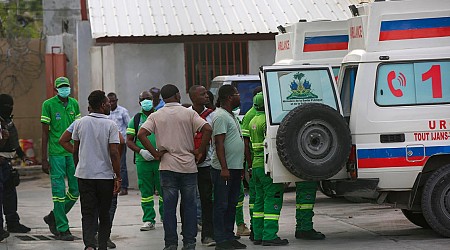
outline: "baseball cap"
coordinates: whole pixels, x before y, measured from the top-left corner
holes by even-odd
[[[260,92],[256,94],[253,99],[253,105],[255,109],[259,111],[263,111],[264,109],[264,100],[262,92]]]
[[[58,88],[63,86],[67,86],[70,87],[70,84],[68,78],[64,77],[59,77],[53,82],[55,83],[55,87]]]

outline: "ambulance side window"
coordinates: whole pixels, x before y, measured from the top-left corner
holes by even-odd
[[[348,122],[350,117],[352,104],[353,94],[355,86],[356,79],[358,67],[356,66],[349,66],[344,69],[346,70],[345,71],[343,77],[342,86],[340,96],[343,112],[344,117],[347,121]]]
[[[378,68],[377,75],[375,101],[380,106],[411,105],[420,105],[433,104],[450,103],[450,61],[424,61],[422,62],[398,63],[393,63],[381,64]]]

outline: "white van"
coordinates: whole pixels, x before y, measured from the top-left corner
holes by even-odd
[[[297,107],[302,106],[310,112],[324,114],[326,119],[333,117],[340,117],[341,125],[344,130],[348,131],[346,124],[342,117],[342,113],[339,96],[335,81],[343,58],[348,52],[348,26],[347,21],[316,21],[312,22],[299,22],[284,28],[285,32],[282,32],[276,36],[276,55],[275,64],[271,66],[263,66],[260,73],[263,84],[263,90],[265,98],[268,129],[267,133],[265,154],[267,159],[265,164],[266,172],[270,172],[271,176],[275,182],[295,182],[312,175],[318,180],[325,179],[322,175],[315,173],[298,173],[296,166],[287,163],[284,159],[280,160],[278,152],[286,152],[282,155],[298,155],[298,153],[289,151],[289,149],[295,150],[297,141],[287,145],[283,143],[277,143],[277,139],[281,134],[290,137],[289,131],[294,131],[281,123],[285,116]],[[349,132],[342,139],[336,132],[334,136],[327,137],[331,132],[326,127],[328,122],[310,126],[304,133],[309,139],[300,147],[304,147],[305,156],[316,158],[315,153],[322,155],[327,152],[317,152],[318,145],[328,140],[335,143],[339,140],[346,140],[341,143],[350,143],[350,137]],[[329,161],[340,161],[343,165],[347,158],[350,147],[343,151],[337,150],[329,153]],[[331,172],[324,168],[320,171],[325,174],[327,178],[334,176],[336,172]],[[303,117],[306,122],[310,118],[306,113]],[[346,177],[346,172],[342,171],[341,176]],[[304,161],[301,165],[308,165]],[[318,103],[322,105],[310,105]]]
[[[252,107],[253,103],[253,91],[256,87],[261,86],[261,82],[258,75],[225,75],[221,76],[216,76],[212,81],[209,89],[213,94],[217,98],[218,89],[223,85],[231,85],[235,87],[239,91],[241,103],[239,111],[237,111],[239,119],[242,121],[243,116],[245,115],[248,110]]]
[[[425,1],[402,1],[378,2],[361,6],[355,10],[355,17],[350,19],[349,28],[350,35],[349,54],[344,58],[339,78],[339,86],[344,116],[348,122],[352,137],[352,152],[347,169],[353,178],[359,179],[353,190],[340,190],[349,194],[362,195],[361,190],[373,191],[369,196],[376,197],[376,202],[392,204],[400,208],[411,222],[423,227],[430,227],[443,236],[450,237],[450,67],[450,1],[431,0]],[[340,182],[336,182],[338,191]]]

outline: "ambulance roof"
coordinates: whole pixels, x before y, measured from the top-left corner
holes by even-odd
[[[220,76],[216,76],[212,81],[214,82],[218,81],[222,82],[231,81],[229,82],[236,81],[254,81],[258,80],[259,81],[260,79],[258,75],[224,75]]]
[[[350,34],[349,47],[350,50],[363,50],[367,52],[387,51],[449,46],[450,42],[450,1],[434,0],[406,0],[400,1],[375,2],[357,7],[359,14],[360,15],[349,19],[349,36]]]
[[[276,52],[275,65],[289,65],[309,63],[313,64],[320,63],[335,65],[341,64],[342,58],[348,53],[348,28],[347,21],[315,21],[313,22],[299,22],[291,25],[285,28],[286,33],[279,33],[276,37]]]

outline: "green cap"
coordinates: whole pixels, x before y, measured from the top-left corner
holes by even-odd
[[[55,87],[58,88],[64,86],[70,87],[70,84],[68,78],[64,77],[59,77],[55,80],[54,84],[55,82]]]
[[[264,111],[264,100],[262,92],[260,92],[256,94],[253,99],[253,107],[258,111]]]

